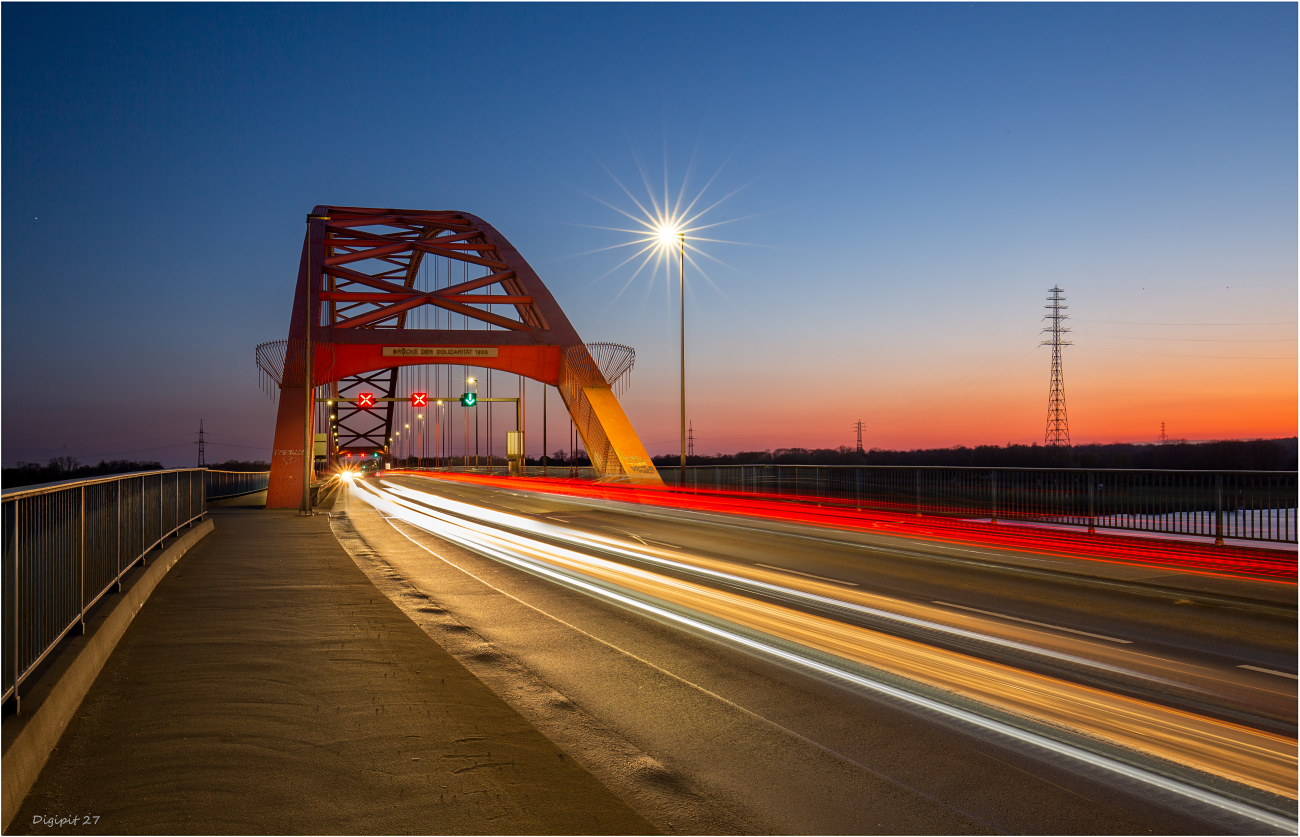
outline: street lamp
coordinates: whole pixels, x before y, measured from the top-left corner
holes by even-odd
[[[475,468],[480,467],[480,456],[479,449],[480,445],[479,434],[479,423],[477,411],[478,406],[477,391],[477,379],[474,377],[469,377],[466,382],[473,387],[476,395],[474,406],[475,428]]]
[[[679,251],[679,320],[680,342],[680,468],[679,487],[685,485],[686,450],[685,367],[684,295],[685,231],[678,228],[676,224],[669,222],[660,226],[656,231],[656,236],[662,246],[667,247],[677,244]]]
[[[446,438],[448,433],[446,423],[446,413],[442,399],[437,399],[436,402],[438,409],[436,422],[435,461],[435,467],[444,467],[446,463]]]
[[[315,475],[315,392],[312,347],[312,316],[317,313],[313,307],[314,275],[315,266],[312,259],[314,240],[318,234],[323,237],[325,233],[323,225],[318,223],[313,227],[313,222],[327,222],[332,219],[327,215],[307,214],[306,219],[308,229],[306,253],[305,314],[303,349],[304,353],[305,429],[303,473],[303,491],[299,514],[310,515],[314,514],[311,483]]]

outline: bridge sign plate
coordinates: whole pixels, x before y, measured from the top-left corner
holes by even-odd
[[[498,347],[447,347],[425,346],[384,346],[382,352],[383,357],[445,357],[468,358],[493,358],[498,357]]]

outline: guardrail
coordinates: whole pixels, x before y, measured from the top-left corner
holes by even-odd
[[[72,629],[82,627],[89,609],[121,582],[124,575],[163,540],[203,516],[206,509],[204,472],[199,469],[177,469],[69,481],[4,491],[0,498],[0,529],[3,539],[3,670],[0,674],[5,702],[16,695],[18,688]]]
[[[544,468],[540,466],[525,466],[524,475],[530,477],[546,476],[556,478],[598,479],[599,475],[595,468],[590,466],[577,466],[572,468],[568,465],[552,463]],[[406,471],[417,471],[467,473],[502,476],[508,472],[507,465],[497,464],[493,466],[415,466],[399,469]]]
[[[1296,544],[1297,473],[1293,472],[1133,470],[1107,469],[976,468],[908,466],[737,465],[733,466],[687,466],[683,481],[680,467],[658,469],[666,484],[691,489],[725,490],[811,500],[825,498],[853,503],[857,507],[908,513],[1029,521],[1059,525],[1202,536],[1222,545],[1224,538]]]
[[[238,472],[206,470],[205,475],[205,487],[206,499],[211,500],[237,496],[267,489],[269,485],[269,472]]]

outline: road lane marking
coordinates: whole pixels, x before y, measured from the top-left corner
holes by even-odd
[[[614,651],[638,662],[659,673],[760,722],[807,744],[884,781],[923,797],[963,816],[981,823],[1000,833],[1008,833],[989,822],[955,805],[933,796],[888,774],[879,771],[752,710],[730,700],[700,685],[595,635],[496,586],[423,544],[390,521],[394,519],[405,525],[438,537],[399,517],[391,516],[385,519],[399,535],[455,569],[502,595]],[[474,553],[470,548],[460,544],[461,549]],[[475,553],[490,560],[495,560],[480,553]]]
[[[939,601],[932,601],[932,603],[947,607],[956,608],[1010,620],[1087,636],[1118,643],[1127,644],[1133,644],[1128,640],[1115,638],[1049,624],[1007,615]]]
[[[621,531],[644,545],[649,546],[654,545],[661,546],[677,550],[683,549],[683,547],[678,546],[664,542],[644,538],[634,533],[623,530],[612,530],[615,531]]]
[[[655,545],[673,549],[676,550],[682,550],[684,547],[650,539],[643,539],[638,537],[638,540],[647,545]]]
[[[1247,669],[1255,671],[1293,679],[1298,679],[1298,675],[1274,670],[1250,665],[1239,665],[1238,668]]]
[[[829,603],[840,607],[844,606],[890,620],[901,620],[906,623],[971,637],[984,641],[988,641],[1036,654],[1045,653],[1091,667],[1113,668],[1096,661],[1030,647],[992,634],[981,634],[937,622],[912,619],[893,612],[885,612],[852,604],[840,599],[830,599],[789,588],[771,585],[764,582],[714,571],[665,559],[657,559],[649,555],[627,550],[614,549],[614,553],[638,560],[648,560],[653,564],[699,574],[712,579],[722,579],[728,582],[753,583],[765,589],[794,594],[807,599],[816,607],[820,603]],[[1045,623],[1037,623],[997,613],[961,606],[947,605],[961,609],[966,609],[1014,621],[1024,621],[1051,629],[1077,633],[1087,636],[1099,636],[1106,641],[1128,644],[1133,644],[1124,640],[1076,631]],[[395,490],[404,495],[427,498],[416,504],[400,500],[396,501],[414,509],[423,510],[433,498],[420,492],[410,492],[395,486]],[[1173,660],[1140,652],[1134,649],[1127,652],[1141,658],[1156,661],[1162,666],[1167,666],[1178,662]],[[593,548],[599,552],[603,551],[609,544],[590,542],[583,538],[578,538],[570,542],[581,549]],[[655,543],[629,531],[601,525],[599,528],[633,538],[642,543]],[[1252,689],[1286,697],[1287,692],[1264,688],[1258,684],[1251,684]],[[1209,679],[1226,684],[1237,682],[1222,677],[1205,674]],[[761,565],[785,573],[783,568],[772,565]],[[466,522],[457,517],[456,521],[463,526]],[[839,583],[847,583],[834,579],[827,579]],[[505,531],[514,531],[508,525]]]
[[[1177,793],[1283,830],[1293,822],[1265,810],[1256,809],[1226,797],[1149,772],[1138,765],[1117,761],[1102,754],[1081,749],[970,711],[818,661],[753,638],[667,610],[652,603],[654,599],[643,601],[618,592],[618,587],[605,588],[584,580],[581,573],[572,574],[544,566],[512,550],[501,552],[489,545],[475,544],[473,538],[451,535],[453,543],[460,541],[472,551],[486,550],[486,555],[540,576],[553,578],[565,587],[591,593],[604,600],[691,627],[731,644],[753,649],[873,691],[960,719],[1092,765],[1110,770],[1159,788]],[[427,551],[433,552],[396,526],[400,534]],[[557,618],[519,600],[523,604],[552,619]],[[592,637],[615,650],[622,650]],[[767,720],[750,712],[758,720]]]
[[[770,569],[782,572],[789,573],[838,584],[856,587],[859,586],[857,583],[826,577],[775,566],[755,562],[754,566]]]

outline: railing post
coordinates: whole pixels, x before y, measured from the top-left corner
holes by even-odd
[[[915,470],[915,496],[916,500],[915,505],[915,516],[921,516],[921,471],[918,466]]]
[[[145,523],[147,514],[145,499],[146,477],[142,475],[139,480],[141,507],[141,530],[140,551],[141,549],[140,563],[141,567],[146,566],[145,550],[145,545],[147,541],[147,528]]]
[[[79,550],[80,554],[79,565],[79,603],[81,634],[85,633],[85,614],[86,606],[85,583],[86,545],[85,492],[85,484],[80,487],[80,541]]]
[[[996,469],[991,469],[990,473],[991,483],[991,523],[996,525],[997,521],[997,473]]]
[[[121,563],[122,516],[122,480],[116,480],[117,494],[116,550],[116,572],[118,592],[122,592],[121,576],[122,572]]]
[[[21,712],[21,697],[19,693],[19,682],[21,670],[20,653],[20,626],[22,621],[19,616],[22,603],[20,592],[20,572],[21,564],[20,547],[21,543],[20,534],[20,499],[14,498],[14,539],[15,543],[14,602],[14,621],[12,634],[14,651],[14,690],[15,712]]]
[[[1087,473],[1088,485],[1088,534],[1095,534],[1095,495],[1096,481],[1092,471],[1090,469]]]
[[[1216,492],[1215,545],[1224,545],[1223,533],[1224,515],[1222,474],[1216,474],[1215,480]]]

